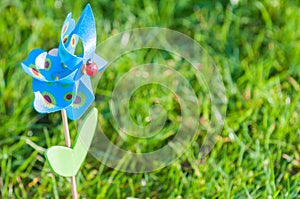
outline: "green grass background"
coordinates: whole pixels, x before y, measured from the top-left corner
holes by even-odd
[[[109,1],[90,2],[96,19],[98,43],[117,33],[134,28],[154,26],[177,30],[193,38],[203,46],[219,66],[225,84],[228,101],[226,121],[222,132],[215,146],[208,156],[200,161],[199,150],[202,140],[197,140],[180,159],[168,167],[151,173],[137,174],[124,173],[108,168],[89,155],[77,176],[78,190],[82,198],[125,198],[130,196],[141,198],[300,198],[300,67],[300,2],[289,0],[242,0],[237,4],[233,4],[228,1],[162,1],[158,2],[149,0],[137,1]],[[33,95],[31,85],[31,78],[22,71],[20,63],[34,47],[48,50],[58,45],[61,27],[67,13],[72,12],[76,20],[79,16],[87,1],[37,0],[30,1],[0,0],[0,189],[1,198],[71,198],[68,179],[53,175],[41,150],[51,146],[64,144],[61,122],[59,113],[44,115],[38,114],[32,107]],[[96,93],[100,96],[98,104],[105,133],[112,139],[119,140],[118,135],[112,124],[112,116],[108,106],[115,79],[128,70],[128,61],[125,57],[117,67],[106,69]],[[162,89],[154,85],[143,90],[149,90],[152,96],[160,98],[169,111],[168,117],[171,122],[161,140],[152,140],[151,144],[127,139],[126,147],[132,151],[146,150],[150,151],[169,139],[177,128],[176,119],[178,103]],[[145,98],[148,94],[140,91],[135,94],[137,105],[131,104],[133,117],[138,121],[144,121],[149,105]],[[141,52],[136,53],[136,58],[145,63],[164,59],[161,52]],[[76,136],[75,125],[71,122],[72,140]],[[182,71],[188,78],[192,71]],[[203,103],[203,109],[209,109],[208,104]]]

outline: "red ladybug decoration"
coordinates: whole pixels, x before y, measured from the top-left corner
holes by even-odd
[[[98,67],[97,64],[90,59],[89,59],[83,67],[83,72],[87,72],[85,73],[90,76],[94,76],[97,75],[98,71]]]

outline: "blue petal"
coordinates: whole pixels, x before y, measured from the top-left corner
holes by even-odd
[[[78,22],[78,23],[73,32],[73,34],[75,34],[79,36],[82,41],[84,49],[84,61],[86,61],[92,57],[95,51],[96,45],[96,29],[95,22],[92,10],[89,4],[85,7],[85,8],[82,15]]]
[[[74,54],[76,47],[76,46],[78,42],[78,36],[72,33],[75,28],[75,21],[72,17],[72,13],[69,13],[65,20],[64,24],[62,28],[61,35],[61,43],[64,44],[65,49],[69,52],[69,53]]]
[[[75,21],[72,17],[72,13],[69,13],[64,22],[61,32],[61,39],[62,39],[71,34],[72,30],[73,31],[75,27]],[[68,42],[70,45],[67,46],[67,49],[71,51],[72,50],[74,50],[74,48],[72,48],[71,44],[72,43]],[[70,38],[67,39],[70,41]]]
[[[39,69],[36,65],[35,63],[36,57],[37,57],[41,54],[45,52],[41,49],[33,49],[29,54],[26,60],[21,63],[22,68],[25,72],[26,73],[32,77],[36,79],[43,80],[45,81],[46,79],[41,73]]]
[[[35,110],[41,113],[49,113],[61,110],[62,109],[69,106],[74,101],[75,97],[75,93],[76,89],[75,84],[76,83],[62,84],[56,82],[54,83],[44,82],[34,79],[32,83],[35,97],[34,102],[34,106]]]
[[[83,75],[81,79],[78,81],[78,85],[76,93],[76,97],[72,104],[68,107],[66,109],[67,114],[69,119],[73,120],[77,120],[81,118],[81,117],[86,111],[92,103],[93,102],[95,98],[92,90],[91,81],[88,75]]]
[[[71,71],[67,68],[62,65],[59,57],[57,56],[53,56],[41,49],[33,49],[29,54],[27,60],[21,63],[21,65],[24,71],[28,74],[35,79],[46,82],[55,82],[60,81],[64,83],[67,83],[71,81],[74,81],[74,78],[77,73]]]
[[[66,64],[69,69],[73,71],[77,68],[81,68],[83,64],[84,63],[93,56],[96,46],[96,30],[94,18],[90,5],[88,4],[85,8],[78,22],[78,23],[72,32],[68,35],[69,41],[64,43],[64,38],[66,35],[62,35],[61,38],[59,46],[59,55],[64,63]],[[76,48],[78,36],[81,40],[83,45],[84,51],[83,55],[81,56],[74,55],[74,50]],[[74,36],[76,45],[75,43],[74,49],[69,47],[72,41],[71,37],[72,38]]]

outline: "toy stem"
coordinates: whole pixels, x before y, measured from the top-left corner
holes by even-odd
[[[64,133],[66,145],[67,147],[71,147],[70,132],[69,134],[68,121],[66,111],[65,109],[62,109],[61,112],[63,123],[64,129]],[[77,199],[78,198],[76,188],[76,180],[75,176],[71,176],[72,197],[73,199]]]

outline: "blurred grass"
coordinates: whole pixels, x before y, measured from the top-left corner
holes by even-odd
[[[165,1],[157,2],[148,0],[123,2],[119,1],[91,2],[97,24],[98,42],[103,41],[114,34],[137,27],[154,26],[170,28],[186,34],[198,41],[208,52],[216,62],[222,73],[228,99],[227,115],[224,129],[211,153],[203,160],[199,159],[200,142],[196,142],[180,159],[170,166],[158,171],[142,174],[128,174],[108,168],[89,156],[77,176],[78,190],[83,197],[93,198],[125,198],[130,196],[144,198],[299,198],[300,188],[300,91],[300,21],[299,2],[290,0],[255,1],[245,0],[233,5],[228,1]],[[39,148],[33,148],[32,141],[44,148],[64,143],[59,113],[44,115],[36,113],[32,108],[33,95],[31,87],[31,78],[21,70],[20,62],[25,59],[31,49],[39,47],[48,50],[58,45],[60,29],[66,14],[72,11],[77,20],[87,1],[49,1],[35,0],[28,2],[1,0],[0,7],[0,83],[0,189],[2,198],[70,198],[70,186],[67,179],[52,175],[49,165],[45,164],[45,159]],[[103,95],[107,94],[100,103],[104,131],[114,139],[118,138],[111,124],[111,114],[107,105],[116,78],[127,70],[124,64],[114,70],[109,68],[104,74],[98,91]],[[176,121],[176,103],[171,96],[165,96],[162,101],[169,106],[171,121]],[[138,117],[144,118],[148,105],[144,99],[147,94],[137,92],[135,96],[140,105],[145,104]],[[154,86],[148,90],[159,97],[163,97],[164,91]],[[158,140],[151,142],[154,148],[160,145]],[[161,59],[159,53],[153,54],[154,58]],[[165,132],[173,131],[176,126],[168,128]],[[137,151],[138,144],[131,147]],[[188,76],[191,71],[183,71]],[[75,129],[73,122],[70,128]],[[73,139],[76,133],[72,131]]]

